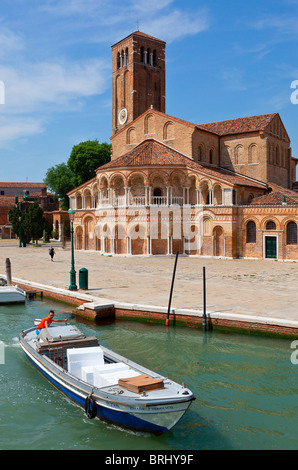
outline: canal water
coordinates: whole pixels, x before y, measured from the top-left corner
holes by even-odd
[[[291,362],[291,340],[266,338],[215,332],[204,333],[197,329],[159,326],[135,322],[120,322],[98,326],[80,321],[71,315],[71,308],[62,304],[36,300],[27,300],[25,306],[0,306],[0,337],[2,354],[0,358],[0,450],[24,449],[43,450],[49,449],[66,450],[141,450],[170,451],[174,450],[261,449],[298,449],[298,405],[297,388],[298,366]],[[58,318],[67,317],[88,335],[95,335],[102,344],[139,363],[185,385],[194,392],[196,399],[182,419],[171,431],[159,437],[121,429],[116,426],[102,422],[97,419],[89,420],[82,409],[74,404],[44,378],[26,358],[18,343],[18,336],[21,330],[31,327],[34,319],[46,316],[52,306]]]

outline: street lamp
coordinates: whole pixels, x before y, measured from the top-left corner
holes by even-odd
[[[21,217],[19,217],[19,247],[22,247],[21,236]]]
[[[76,279],[76,272],[74,266],[74,247],[73,232],[74,234],[73,227],[73,221],[75,216],[75,212],[73,209],[69,209],[68,214],[69,212],[69,217],[71,224],[71,231],[70,229],[71,235],[71,264],[70,277],[70,281],[69,290],[77,290]]]

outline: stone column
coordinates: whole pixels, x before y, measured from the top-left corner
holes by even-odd
[[[214,190],[213,189],[209,189],[209,205],[213,205],[214,194]]]
[[[149,196],[149,205],[151,205],[152,193],[152,186],[148,186]]]
[[[197,197],[197,205],[202,205],[202,193],[201,189],[196,189]]]

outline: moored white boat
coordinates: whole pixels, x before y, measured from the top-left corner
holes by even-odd
[[[26,299],[26,294],[22,289],[17,286],[13,285],[0,285],[0,304],[19,303],[24,303]]]
[[[87,337],[74,325],[52,326],[41,331],[38,342],[35,327],[22,332],[19,338],[21,346],[27,356],[45,377],[79,405],[85,408],[85,412],[89,418],[98,417],[123,427],[145,432],[160,434],[169,430],[179,421],[195,398],[190,390],[171,380],[141,366],[99,344],[95,337]]]

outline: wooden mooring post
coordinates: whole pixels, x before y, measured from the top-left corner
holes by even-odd
[[[6,276],[7,284],[10,285],[11,285],[12,281],[11,274],[11,263],[9,258],[6,258]]]
[[[206,307],[206,271],[204,266],[203,268],[203,318],[202,323],[203,329],[205,332],[207,328],[207,324]]]
[[[171,303],[172,296],[174,283],[176,270],[177,262],[179,253],[177,251],[176,255],[174,267],[172,278],[172,280],[170,294],[168,306],[167,316],[166,321],[166,326],[170,325],[169,324],[169,317],[170,313]]]

